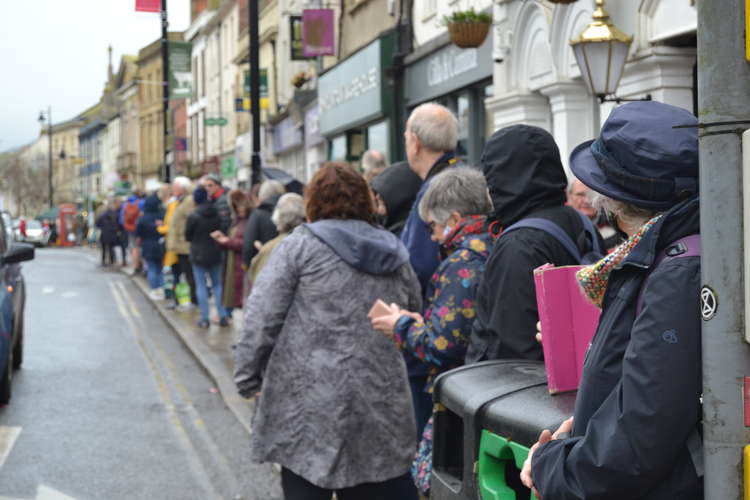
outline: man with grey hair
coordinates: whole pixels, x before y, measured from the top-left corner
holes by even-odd
[[[298,226],[305,222],[304,203],[303,197],[296,193],[286,193],[279,198],[271,218],[279,234],[274,238],[265,243],[259,248],[256,256],[252,259],[250,269],[250,276],[252,281],[254,281],[267,261],[275,247]]]
[[[366,181],[370,184],[374,178],[381,174],[388,166],[384,155],[382,152],[375,150],[367,150],[363,155],[361,161],[362,170]]]
[[[400,237],[410,254],[410,262],[421,284],[423,297],[430,297],[430,278],[439,265],[439,244],[431,239],[431,230],[425,221],[420,218],[418,208],[432,178],[456,163],[455,150],[458,138],[458,122],[455,116],[448,108],[436,103],[425,103],[415,108],[407,121],[404,133],[407,157],[410,167],[423,181],[410,212]],[[425,392],[428,372],[425,366],[410,354],[404,353],[408,371],[417,425],[418,440],[432,410],[432,396]]]
[[[259,203],[258,207],[254,209],[249,218],[243,238],[243,249],[242,251],[243,263],[246,269],[248,268],[252,259],[258,252],[254,242],[258,241],[263,244],[276,237],[278,232],[271,219],[272,214],[280,197],[285,193],[285,188],[279,181],[271,180],[267,180],[262,183],[259,189],[258,195]]]

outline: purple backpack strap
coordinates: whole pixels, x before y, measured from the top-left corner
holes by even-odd
[[[643,297],[646,283],[652,273],[661,263],[675,259],[689,257],[699,257],[701,253],[700,234],[692,234],[679,239],[664,248],[655,259],[653,264],[649,270],[646,277],[643,282],[637,299],[636,316],[640,315],[643,307]]]

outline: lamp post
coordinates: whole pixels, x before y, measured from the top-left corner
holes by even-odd
[[[48,142],[49,146],[48,151],[48,190],[49,208],[53,208],[54,204],[53,199],[53,183],[52,179],[53,175],[53,165],[52,142],[52,129],[51,110],[51,106],[48,106],[46,117],[48,128]],[[41,111],[38,118],[41,126],[44,126],[45,118],[44,111]]]
[[[651,96],[647,95],[644,99],[630,99],[615,97],[615,93],[624,70],[632,38],[624,33],[612,24],[609,15],[604,9],[604,0],[595,0],[596,6],[592,16],[593,20],[575,39],[570,42],[583,78],[590,92],[599,98],[601,103],[609,101],[616,102],[639,100],[651,100]]]

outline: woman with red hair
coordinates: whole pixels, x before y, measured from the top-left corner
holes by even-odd
[[[282,486],[286,499],[330,499],[335,491],[339,500],[397,499],[416,500],[417,494],[408,472],[415,452],[415,423],[404,361],[395,345],[372,328],[367,313],[377,299],[407,305],[412,310],[421,310],[419,286],[404,245],[392,234],[373,225],[374,205],[370,190],[363,177],[344,164],[328,164],[316,173],[305,190],[305,213],[308,222],[298,227],[275,248],[259,276],[246,303],[243,332],[236,349],[235,381],[242,396],[253,397],[260,392],[251,439],[252,459],[282,465]]]

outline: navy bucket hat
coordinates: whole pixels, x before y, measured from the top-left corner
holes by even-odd
[[[604,124],[598,138],[579,145],[571,152],[570,167],[576,177],[593,190],[611,198],[648,209],[665,210],[691,195],[698,194],[698,131],[696,118],[684,109],[654,101],[639,101],[625,104],[614,109]]]

